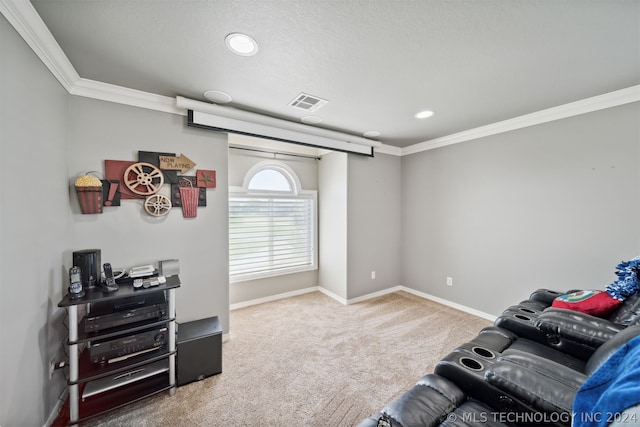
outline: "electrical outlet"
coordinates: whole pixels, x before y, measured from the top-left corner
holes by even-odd
[[[49,379],[52,379],[53,375],[56,370],[61,369],[67,366],[67,362],[65,361],[56,362],[56,360],[52,358],[49,364]]]
[[[449,286],[453,286],[453,281],[452,277],[447,277],[446,280],[446,285]]]
[[[376,273],[377,272],[373,271],[371,273],[371,278],[372,280],[376,278]]]

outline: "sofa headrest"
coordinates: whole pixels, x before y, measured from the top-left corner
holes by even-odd
[[[585,373],[588,377],[594,372],[612,355],[623,345],[637,336],[640,336],[640,325],[633,326],[630,326],[617,333],[598,348],[589,359],[585,368]]]
[[[612,322],[623,326],[627,326],[635,324],[640,324],[640,294],[635,294],[628,297],[613,313],[608,319]]]

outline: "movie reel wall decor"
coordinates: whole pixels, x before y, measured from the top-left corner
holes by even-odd
[[[163,216],[168,214],[172,206],[171,200],[167,196],[156,194],[146,198],[144,204],[144,209],[149,215],[158,217]]]
[[[137,194],[146,196],[155,194],[161,187],[164,183],[164,175],[160,169],[151,163],[138,162],[140,163],[135,163],[127,168],[124,173],[124,182],[128,189],[134,193]]]
[[[216,188],[215,170],[195,170],[195,176],[179,176],[178,173],[184,173],[194,168],[196,164],[183,154],[167,153],[138,151],[138,162],[122,160],[105,160],[105,182],[109,184],[104,190],[105,196],[104,200],[100,204],[104,206],[120,206],[121,199],[136,200],[144,200],[143,205],[144,211],[151,216],[160,217],[167,215],[173,207],[182,207],[184,218],[193,218],[197,216],[197,206],[206,206],[206,188]],[[165,184],[170,184],[171,197],[157,194]],[[180,195],[174,203],[174,186],[178,187],[175,192]],[[177,184],[179,180],[185,181],[181,184]]]

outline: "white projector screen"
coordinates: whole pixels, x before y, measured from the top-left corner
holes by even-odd
[[[289,143],[308,146],[374,157],[374,147],[366,145],[319,136],[282,128],[225,117],[197,111],[189,109],[187,117],[187,126],[196,127],[269,139]]]

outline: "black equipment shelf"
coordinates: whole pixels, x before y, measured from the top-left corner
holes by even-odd
[[[98,364],[92,363],[87,348],[83,351],[79,359],[79,380],[76,382],[69,382],[69,384],[77,383],[78,384],[95,380],[107,376],[122,372],[166,358],[173,354],[176,354],[176,350],[171,352],[164,348],[159,349],[140,354],[118,362],[107,364]]]
[[[57,305],[66,309],[69,317],[69,337],[67,341],[69,360],[69,377],[67,382],[69,389],[69,397],[65,406],[68,410],[68,424],[73,425],[100,414],[126,405],[167,390],[173,396],[176,388],[176,359],[177,351],[175,335],[175,289],[181,287],[180,278],[176,275],[167,277],[164,284],[147,288],[134,288],[132,284],[120,283],[118,290],[111,292],[102,292],[100,288],[88,289],[83,297],[74,299],[67,294]],[[124,358],[112,363],[92,363],[89,348],[93,341],[101,341],[107,339],[131,338],[137,333],[163,326],[167,327],[167,342],[158,348]],[[152,295],[156,293],[163,293],[165,297],[149,298],[141,298],[145,302],[134,307],[154,307],[154,301],[165,299],[166,309],[163,302],[160,316],[134,322],[130,317],[131,323],[120,324],[124,317],[117,322],[118,326],[97,331],[87,331],[87,315],[79,321],[79,307],[95,308],[113,303],[114,314],[118,304],[128,307],[122,310],[122,316],[133,315],[133,309],[129,310],[132,301],[140,301],[139,296]],[[92,396],[82,399],[83,390],[90,382],[114,375],[122,374],[164,359],[167,359],[168,371],[101,392]],[[149,312],[156,313],[155,309]]]
[[[127,385],[118,389],[96,395],[84,400],[80,406],[79,417],[78,422],[85,421],[90,418],[122,407],[140,400],[165,391],[175,389],[175,386],[169,385],[169,373],[164,373]]]
[[[98,287],[91,289],[85,289],[85,296],[73,300],[68,293],[58,304],[58,307],[65,307],[90,303],[107,301],[148,294],[162,290],[174,289],[180,287],[180,280],[178,275],[166,277],[166,283],[160,285],[147,288],[134,288],[132,284],[120,284],[118,291],[108,292],[104,292]]]
[[[96,332],[91,331],[87,332],[85,329],[86,318],[84,316],[79,325],[78,335],[78,339],[74,341],[67,341],[67,344],[78,344],[86,341],[99,340],[110,338],[129,333],[135,332],[156,326],[159,326],[163,324],[167,324],[176,320],[175,318],[168,318],[158,319],[154,321],[143,321],[104,330]]]

